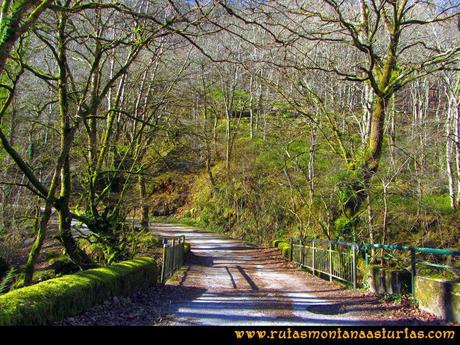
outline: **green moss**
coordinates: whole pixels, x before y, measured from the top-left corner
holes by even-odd
[[[54,259],[61,258],[65,257],[66,256],[57,251],[43,251],[41,254],[41,255],[45,260],[49,261]]]
[[[283,242],[283,240],[278,239],[273,241],[272,240],[272,245],[275,249],[276,248],[280,245],[279,244]]]
[[[135,240],[139,242],[139,245],[146,247],[157,247],[161,246],[159,237],[149,232],[143,232],[138,234]]]
[[[152,285],[156,283],[158,270],[154,260],[150,258],[137,258],[107,267],[89,270],[46,281],[32,286],[21,288],[0,296],[0,325],[45,325],[72,315],[76,315],[105,300],[114,296],[120,296],[129,294]]]
[[[291,257],[290,256],[290,244],[286,242],[279,242],[278,244],[278,248],[283,256],[287,258]]]
[[[447,194],[443,194],[441,195],[429,195],[424,197],[422,201],[422,206],[426,209],[428,210],[441,212],[446,213],[450,213],[454,212],[450,204],[450,196]]]
[[[428,311],[448,321],[456,322],[460,322],[460,280],[452,281],[446,281],[436,280],[424,277],[416,277],[416,297],[422,310]]]
[[[36,283],[48,280],[56,277],[56,274],[54,270],[52,269],[49,270],[37,271],[34,272],[33,278],[33,282]]]

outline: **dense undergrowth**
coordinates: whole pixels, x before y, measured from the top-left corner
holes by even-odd
[[[94,263],[94,268],[99,267],[105,267],[121,261],[132,259],[136,257],[145,256],[153,258],[157,260],[161,260],[161,248],[162,246],[158,237],[147,231],[142,231],[131,226],[125,226],[126,230],[119,233],[110,243],[106,240],[102,240],[95,234],[80,238],[78,242],[85,253],[89,255]],[[38,266],[33,275],[32,285],[46,281],[51,279],[58,278],[81,271],[81,268],[71,261],[56,239],[50,238],[47,241],[47,247],[40,253],[40,257],[38,261]],[[20,250],[13,251],[11,247],[4,243],[2,247],[7,248],[11,251],[9,260],[0,260],[0,295],[23,287],[22,272],[22,263],[24,259],[19,257]]]
[[[342,160],[333,153],[325,142],[318,141],[313,158],[315,174],[312,181],[308,179],[308,165],[311,158],[310,141],[305,135],[308,130],[302,120],[289,118],[281,120],[273,118],[264,136],[260,135],[252,139],[248,137],[247,122],[240,125],[234,144],[230,170],[226,169],[223,145],[217,146],[210,173],[204,168],[184,177],[173,170],[165,171],[156,179],[169,181],[169,197],[174,201],[169,213],[160,215],[171,221],[176,221],[230,234],[235,237],[267,245],[274,239],[296,236],[353,240],[369,243],[371,235],[375,243],[395,243],[429,247],[457,248],[460,240],[458,210],[451,209],[444,181],[431,177],[440,172],[440,168],[435,161],[425,166],[426,174],[418,183],[423,184],[422,193],[415,188],[413,165],[400,163],[397,156],[394,163],[390,163],[389,152],[385,155],[381,169],[373,180],[369,190],[370,204],[364,206],[352,222],[344,216],[342,208],[345,200],[350,197],[347,193],[347,186],[354,181]],[[183,201],[179,206],[174,195],[179,193]],[[402,165],[397,175],[393,176],[394,166]],[[158,196],[153,194],[150,199],[157,200]],[[383,183],[388,183],[384,194]]]

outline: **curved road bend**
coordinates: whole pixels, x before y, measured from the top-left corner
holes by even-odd
[[[261,249],[240,241],[230,239],[222,235],[196,229],[166,224],[153,224],[153,231],[158,235],[185,235],[186,241],[191,243],[192,253],[181,281],[169,283],[181,286],[184,290],[203,291],[200,295],[171,304],[170,311],[171,317],[162,324],[173,325],[379,325],[404,321],[389,318],[390,309],[398,307],[382,307],[373,296],[364,296],[360,293],[344,289],[335,284],[315,277],[297,269],[280,257],[277,249]]]

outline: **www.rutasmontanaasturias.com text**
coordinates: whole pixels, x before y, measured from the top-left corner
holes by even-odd
[[[377,339],[381,340],[392,339],[434,339],[455,339],[455,330],[431,330],[411,329],[407,328],[394,330],[384,328],[372,330],[357,329],[351,330],[338,328],[334,330],[298,330],[289,328],[285,329],[271,330],[234,330],[236,339],[312,339]]]

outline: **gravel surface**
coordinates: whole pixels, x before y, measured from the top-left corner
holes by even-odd
[[[194,299],[172,303],[170,309],[171,317],[160,323],[168,325],[365,325],[400,324],[408,325],[441,324],[440,320],[429,314],[422,312],[406,303],[401,304],[383,303],[371,294],[345,289],[333,282],[326,281],[300,270],[291,263],[281,257],[277,249],[257,248],[253,245],[201,230],[168,225],[155,224],[155,231],[159,234],[169,234],[184,235],[191,244],[193,253],[186,271],[181,280],[172,284],[180,287],[194,289],[198,288],[207,291]]]
[[[161,235],[186,235],[186,240],[192,244],[192,254],[182,274],[168,282],[166,286],[158,286],[133,295],[128,298],[116,298],[92,309],[81,315],[67,319],[57,324],[62,325],[305,325],[439,325],[444,323],[432,315],[421,311],[407,303],[384,303],[371,294],[345,289],[335,283],[323,280],[298,269],[291,263],[281,257],[276,249],[257,248],[252,245],[201,230],[171,225],[154,224],[154,233]]]

